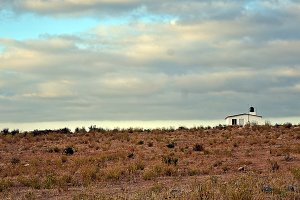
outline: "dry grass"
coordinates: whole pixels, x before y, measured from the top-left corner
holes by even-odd
[[[172,129],[157,129],[153,130],[131,129],[126,130],[116,129],[110,131],[93,127],[88,131],[79,128],[74,134],[65,129],[54,131],[49,131],[11,134],[7,133],[0,134],[0,199],[19,199],[152,199],[267,199],[300,199],[300,161],[300,127],[296,126],[284,125],[286,126],[265,126],[227,127],[205,128],[201,127],[189,129],[182,127],[176,130]],[[65,147],[70,147],[74,148],[74,154],[70,155],[63,154]]]

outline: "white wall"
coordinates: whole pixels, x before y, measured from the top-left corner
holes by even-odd
[[[226,120],[226,124],[228,125],[232,125],[232,119],[237,119],[237,125],[240,125],[239,122],[240,119],[244,120],[244,124],[240,124],[242,125],[246,125],[248,122],[249,121],[251,125],[253,123],[259,125],[264,125],[265,123],[265,121],[260,117],[249,115],[240,115],[238,116],[232,117],[228,117]]]

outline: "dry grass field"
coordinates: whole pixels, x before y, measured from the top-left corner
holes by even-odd
[[[266,126],[226,127],[205,128],[201,127],[189,129],[182,127],[178,129],[166,129],[144,130],[140,129],[112,130],[104,130],[100,128],[92,127],[88,129],[77,129],[75,133],[71,133],[67,128],[55,131],[43,131],[23,132],[3,130],[0,136],[0,199],[192,199],[231,199],[235,200],[246,199],[300,199],[300,126]]]

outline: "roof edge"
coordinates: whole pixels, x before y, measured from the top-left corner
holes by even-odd
[[[230,117],[234,117],[244,115],[253,116],[262,118],[263,117],[259,115],[255,115],[247,113],[240,113],[242,114],[230,115],[224,118],[226,119]]]

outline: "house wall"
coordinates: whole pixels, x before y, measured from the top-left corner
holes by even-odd
[[[260,117],[249,115],[240,115],[238,116],[232,117],[228,117],[226,120],[226,124],[228,125],[232,125],[232,119],[237,119],[237,125],[246,125],[248,122],[249,120],[250,124],[254,123],[258,125],[264,125],[265,123],[265,121]],[[244,124],[239,124],[239,120],[242,119],[244,122]]]

